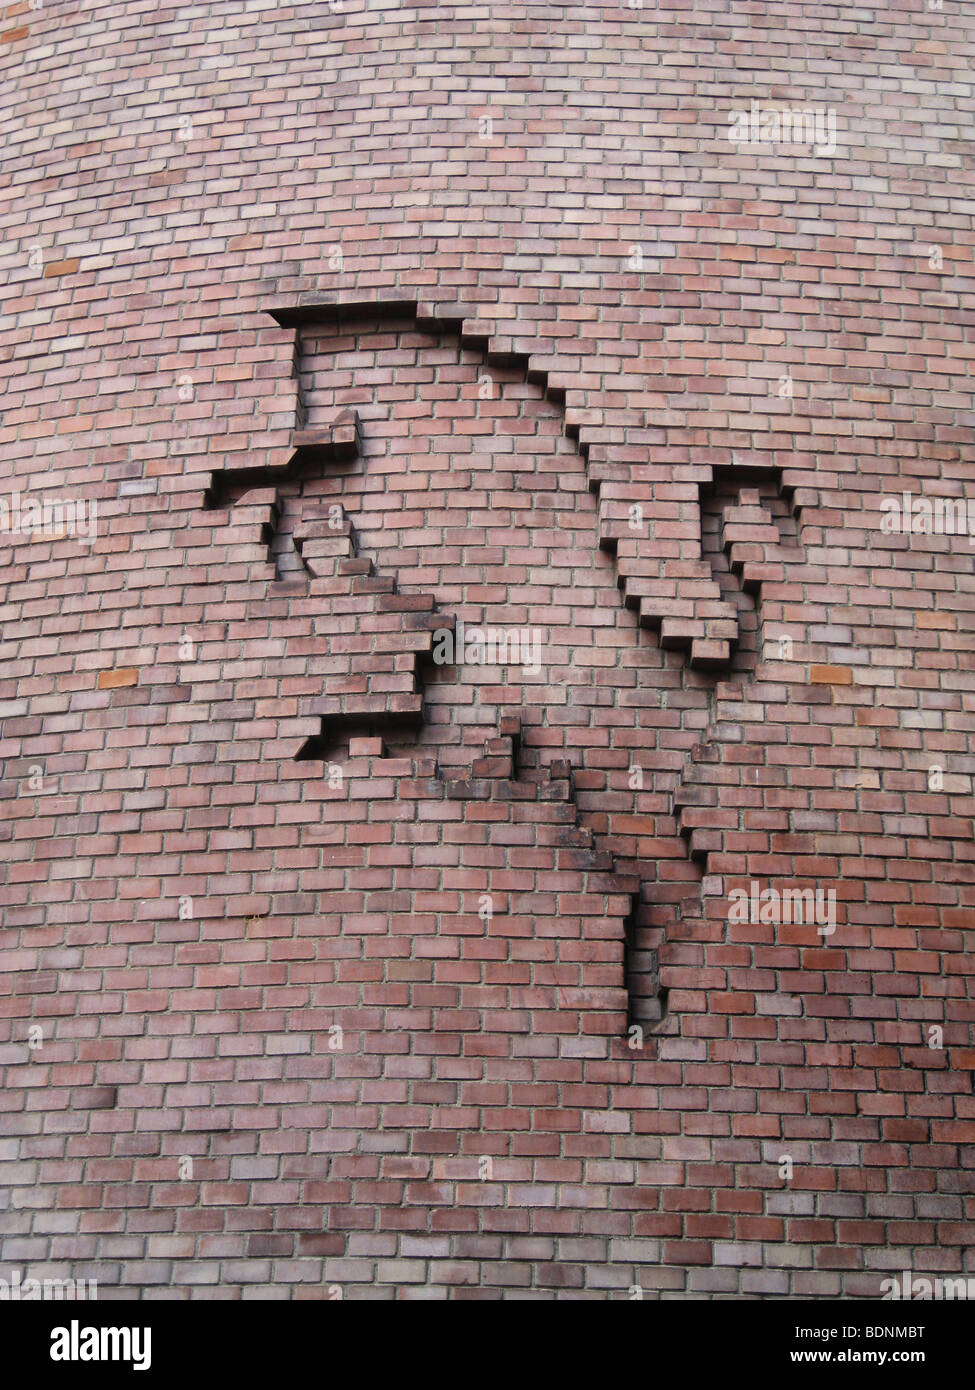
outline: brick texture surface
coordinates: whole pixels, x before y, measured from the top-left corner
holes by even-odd
[[[857,8],[826,3],[442,4],[45,4],[8,6],[0,34],[4,88],[0,665],[0,1268],[98,1280],[100,1297],[473,1298],[876,1297],[894,1274],[975,1276],[974,527],[924,525],[923,506],[975,522],[973,75],[975,10],[957,0]],[[792,110],[823,122],[777,138],[732,139],[735,116]],[[482,662],[464,643],[493,630],[525,644]]]

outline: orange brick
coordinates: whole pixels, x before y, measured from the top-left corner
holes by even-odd
[[[97,689],[111,689],[136,685],[138,680],[138,673],[136,668],[122,668],[115,670],[102,671],[98,676]]]
[[[848,685],[852,684],[852,671],[850,667],[830,665],[813,665],[810,669],[810,684]]]

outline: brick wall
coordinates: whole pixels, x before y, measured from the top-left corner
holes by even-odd
[[[608,5],[76,5],[8,6],[0,46],[4,79],[1,512],[0,1269],[97,1280],[101,1297],[878,1297],[896,1274],[974,1276],[973,549],[937,517],[974,515],[972,115],[975,12],[960,3]],[[520,658],[477,662],[471,630],[525,640]],[[905,492],[917,508],[912,528],[891,523]],[[748,143],[732,138],[735,111],[757,120]],[[783,111],[821,122],[781,135]]]

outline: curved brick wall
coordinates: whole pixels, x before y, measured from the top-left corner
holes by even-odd
[[[892,1274],[974,1277],[972,639],[975,473],[971,373],[975,15],[953,0],[874,7],[779,3],[638,5],[79,4],[8,5],[3,22],[2,542],[0,1048],[0,1271],[98,1280],[100,1297],[879,1297]],[[457,660],[473,628],[525,639],[520,659]]]

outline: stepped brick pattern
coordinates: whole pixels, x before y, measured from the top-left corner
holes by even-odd
[[[96,1279],[100,1298],[501,1299],[880,1298],[892,1276],[975,1278],[975,640],[975,171],[975,10],[958,0],[854,8],[827,3],[426,4],[132,5],[50,0],[8,7],[0,39],[4,119],[0,521],[0,1277]]]

